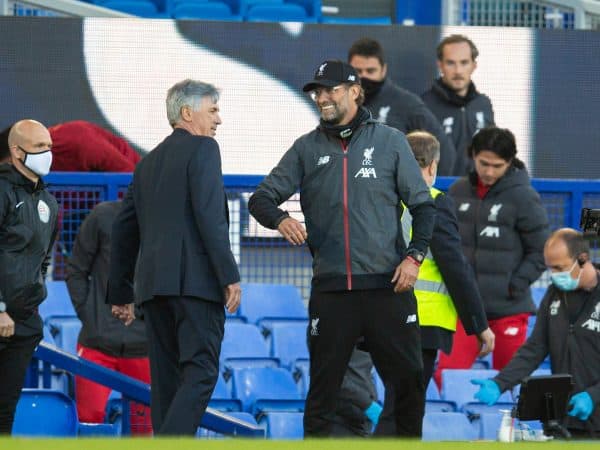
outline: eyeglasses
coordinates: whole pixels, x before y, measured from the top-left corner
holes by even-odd
[[[322,93],[328,94],[326,95],[330,96],[337,92],[341,89],[345,87],[345,86],[346,85],[342,84],[334,87],[320,87],[310,91],[309,94],[312,100],[316,102]]]

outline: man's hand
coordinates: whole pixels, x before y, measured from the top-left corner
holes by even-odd
[[[15,331],[15,326],[14,322],[7,312],[3,312],[5,313],[0,313],[0,336],[7,338],[13,336]]]
[[[483,357],[487,355],[493,351],[495,346],[495,335],[488,326],[487,329],[480,333],[477,337],[480,347],[479,357]]]
[[[235,313],[239,307],[241,302],[241,286],[239,282],[237,283],[231,284],[225,287],[224,291],[225,299],[225,307],[229,313]]]
[[[474,398],[478,400],[479,402],[484,403],[490,406],[494,405],[498,400],[501,394],[498,384],[491,379],[472,379],[471,382],[472,384],[480,386],[479,391],[474,394]]]
[[[590,395],[586,391],[582,391],[572,396],[569,402],[568,407],[569,405],[568,414],[570,416],[575,417],[583,421],[588,420],[594,409],[594,403]]]
[[[417,278],[419,270],[419,266],[412,261],[407,258],[405,258],[397,267],[391,282],[395,284],[394,288],[394,292],[399,293],[407,291],[412,288],[413,288]]]
[[[135,320],[134,305],[133,303],[123,305],[112,305],[111,311],[113,316],[118,319],[122,321],[127,327]]]
[[[307,238],[307,233],[303,225],[299,222],[291,217],[287,217],[279,223],[278,230],[283,237],[292,245],[300,245],[304,243]]]

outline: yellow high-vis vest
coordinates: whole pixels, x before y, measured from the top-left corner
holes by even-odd
[[[434,260],[430,249],[428,249],[426,256],[420,267],[418,278],[414,287],[414,291],[417,301],[419,322],[421,326],[437,326],[452,331],[456,331],[457,313],[451,297],[448,292],[442,276],[436,263]],[[412,234],[412,217],[405,206],[401,220],[403,236],[406,245],[410,242]],[[434,199],[443,192],[435,188],[430,188],[431,195]]]

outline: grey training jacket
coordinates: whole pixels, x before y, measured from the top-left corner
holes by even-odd
[[[263,225],[273,229],[288,215],[278,207],[299,189],[308,237],[308,244],[313,256],[313,287],[319,290],[347,290],[391,287],[391,275],[405,255],[406,248],[400,227],[401,201],[405,203],[413,216],[414,230],[410,247],[426,252],[433,228],[435,209],[432,198],[404,134],[369,118],[355,130],[348,142],[324,132],[320,127],[298,138],[278,164],[258,187],[249,202],[250,213]]]

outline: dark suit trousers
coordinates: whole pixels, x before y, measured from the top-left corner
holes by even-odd
[[[27,368],[31,360],[34,350],[42,338],[41,329],[39,334],[27,336],[19,336],[15,335],[10,338],[0,338],[0,435],[11,433],[16,408],[26,375]]]
[[[151,371],[151,411],[153,428],[156,435],[195,435],[212,393],[218,377],[220,348],[224,333],[225,312],[223,304],[192,297],[166,297],[162,296],[143,303]]]

